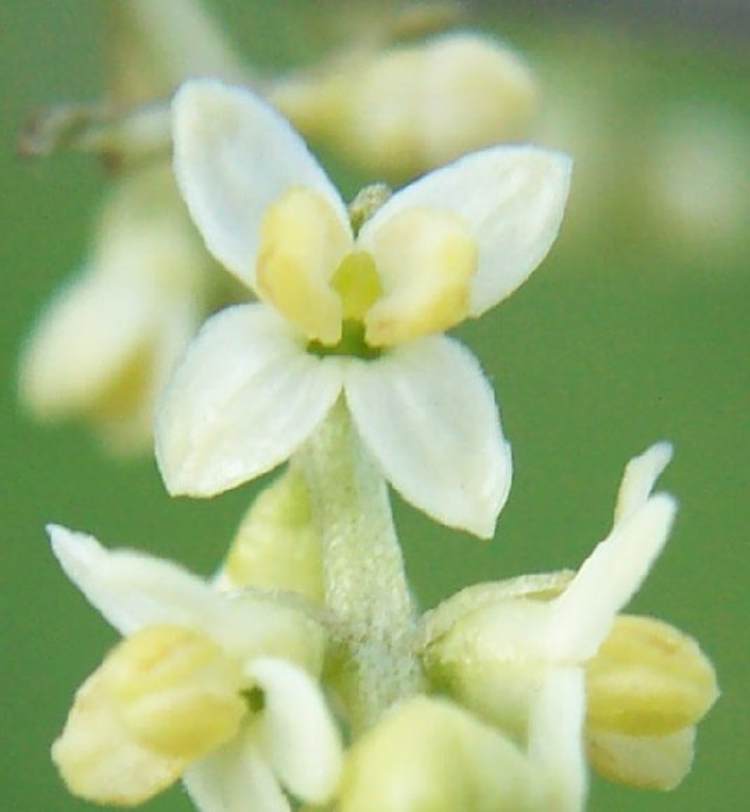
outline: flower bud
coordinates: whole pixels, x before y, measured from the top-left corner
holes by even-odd
[[[276,87],[270,98],[305,135],[329,142],[361,165],[383,177],[401,179],[424,172],[484,146],[524,138],[536,107],[536,88],[527,66],[509,49],[485,37],[469,33],[455,33],[438,36],[420,45],[397,47],[378,53],[355,53],[336,62],[317,75],[292,79]]]
[[[537,785],[531,766],[518,749],[500,734],[449,702],[424,696],[411,699],[400,706],[358,741],[351,750],[344,772],[340,793],[340,812],[453,812],[469,808],[474,812],[523,812],[537,807]]]
[[[309,495],[301,474],[293,466],[259,495],[245,516],[234,539],[221,575],[221,585],[230,588],[251,586],[299,593],[314,601],[322,601],[324,590],[320,539],[312,518]]]

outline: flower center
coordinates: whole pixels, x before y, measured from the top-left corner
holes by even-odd
[[[470,287],[477,265],[478,247],[462,221],[452,213],[428,208],[403,208],[374,228],[362,227],[356,250],[350,233],[327,201],[318,193],[306,188],[293,188],[268,208],[261,227],[257,272],[257,292],[305,334],[309,341],[308,349],[317,354],[343,354],[370,357],[381,349],[449,329],[468,315]]]

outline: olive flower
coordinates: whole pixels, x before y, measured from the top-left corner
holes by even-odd
[[[676,509],[676,503],[669,495],[649,493],[671,456],[671,446],[661,442],[629,462],[619,491],[613,528],[573,576],[567,572],[522,577],[504,582],[470,587],[437,607],[424,621],[425,659],[429,675],[473,709],[518,735],[524,735],[533,698],[549,669],[577,666],[587,672],[587,743],[593,764],[608,777],[638,786],[668,789],[680,782],[691,766],[696,722],[708,711],[718,695],[713,667],[692,639],[665,623],[649,618],[618,614],[640,586],[666,542]]]
[[[72,793],[96,802],[131,806],[147,800],[182,777],[195,805],[203,812],[229,812],[243,807],[285,812],[291,808],[280,786],[306,802],[326,803],[337,789],[341,760],[339,735],[315,679],[322,666],[324,634],[321,626],[297,605],[251,593],[222,594],[175,564],[131,551],[107,551],[91,537],[54,526],[49,528],[54,551],[67,574],[108,621],[126,636],[78,691],[64,730],[53,746],[53,758]]]
[[[495,147],[466,157],[415,182],[390,198],[354,233],[344,203],[300,138],[274,110],[249,92],[207,79],[184,84],[174,101],[175,168],[179,185],[193,218],[213,255],[257,294],[260,303],[229,308],[208,321],[188,351],[166,393],[157,418],[157,458],[168,489],[173,493],[207,497],[250,480],[288,459],[321,422],[343,391],[358,431],[386,477],[407,500],[441,522],[489,537],[508,494],[511,476],[510,451],[500,429],[494,394],[471,353],[440,333],[481,314],[512,293],[544,258],[558,232],[568,188],[569,160],[560,154],[530,147]]]

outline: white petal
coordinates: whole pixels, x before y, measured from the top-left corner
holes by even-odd
[[[166,623],[202,630],[240,658],[267,656],[283,656],[317,673],[321,666],[325,640],[321,626],[300,609],[268,596],[264,597],[250,593],[228,595],[220,593],[205,581],[172,562],[129,550],[108,550],[90,536],[50,524],[48,530],[54,552],[67,575],[105,619],[124,635],[128,635],[148,625]]]
[[[440,335],[412,342],[372,362],[355,362],[347,367],[345,384],[348,403],[362,438],[381,466],[386,477],[405,499],[446,525],[464,529],[486,539],[493,535],[496,519],[508,496],[511,478],[510,447],[502,435],[498,410],[492,390],[473,355],[458,343]]]
[[[43,314],[24,351],[20,369],[20,395],[38,417],[53,418],[81,412],[93,406],[136,354],[153,340],[157,303],[150,288],[143,288],[126,280],[88,271],[80,276],[60,292]]]
[[[545,678],[538,698],[532,710],[529,732],[529,757],[543,774],[547,789],[548,808],[561,812],[575,812],[584,808],[587,786],[586,763],[583,748],[583,728],[585,716],[585,687],[583,670],[576,668],[555,668]]]
[[[263,304],[230,307],[208,320],[190,347],[166,391],[157,416],[155,454],[169,493],[209,497],[256,477],[286,460],[327,414],[341,390],[340,358],[319,359],[305,352],[296,337],[287,330],[285,323]]]
[[[225,85],[218,81],[205,79],[186,82],[176,95],[173,104],[174,165],[178,183],[194,220],[202,234],[208,248],[218,260],[247,284],[254,285],[255,265],[259,244],[259,230],[266,208],[293,187],[300,186],[316,190],[328,200],[350,233],[349,221],[341,198],[301,138],[277,112],[257,96],[244,89]]]
[[[632,786],[647,789],[672,790],[685,778],[691,768],[694,755],[695,727],[688,727],[671,735],[662,737],[638,737],[606,732],[588,732],[589,757],[595,769],[606,778]]]
[[[548,643],[550,660],[581,662],[593,656],[609,632],[615,616],[627,603],[640,586],[666,542],[676,511],[676,501],[668,495],[660,494],[653,497],[634,514],[617,525],[606,540],[600,543],[584,563],[564,593],[548,605],[551,611]]]
[[[92,605],[123,635],[128,635],[147,625],[162,623],[202,627],[215,615],[219,598],[206,582],[174,563],[130,550],[107,550],[94,537],[51,524],[47,528],[54,553],[66,574],[83,593]]]
[[[264,703],[261,734],[264,751],[281,781],[296,797],[311,803],[325,803],[331,799],[337,787],[342,765],[342,748],[339,734],[320,689],[304,671],[282,660],[266,658],[260,658],[251,662],[245,673],[263,689]]]
[[[395,194],[360,231],[359,243],[365,248],[369,246],[377,229],[397,213],[408,207],[426,207],[455,213],[461,217],[478,242],[479,254],[478,269],[472,285],[470,309],[471,315],[478,316],[508,296],[520,286],[545,257],[558,234],[569,189],[571,162],[564,154],[528,146],[499,146],[471,154],[446,167],[431,173]]]
[[[185,772],[184,783],[192,800],[200,812],[290,812],[291,808],[269,766],[259,751],[252,735],[246,735],[193,765]]]
[[[672,459],[673,447],[669,442],[661,442],[653,445],[642,454],[630,460],[627,464],[619,490],[617,500],[614,517],[615,525],[631,515],[646,502],[657,480]]]

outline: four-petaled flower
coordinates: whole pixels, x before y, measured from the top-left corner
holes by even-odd
[[[471,353],[442,333],[469,317],[477,317],[512,293],[541,262],[557,235],[568,191],[570,163],[562,154],[525,146],[489,148],[430,174],[395,194],[354,235],[344,203],[317,162],[285,120],[252,93],[208,79],[186,83],[174,99],[175,165],[178,181],[194,220],[214,256],[257,293],[260,303],[231,307],[209,320],[178,368],[159,410],[156,434],[159,465],[170,493],[210,496],[258,476],[286,460],[318,426],[343,391],[361,437],[394,487],[410,502],[443,523],[490,538],[512,479],[510,449],[502,434],[492,390]]]
[[[182,777],[193,801],[202,812],[228,812],[242,808],[282,812],[292,809],[280,786],[304,801],[316,804],[327,803],[337,788],[342,759],[339,735],[315,678],[321,669],[325,639],[321,625],[298,605],[250,592],[226,595],[172,563],[128,550],[108,551],[90,537],[53,526],[49,530],[55,554],[69,577],[106,619],[126,637],[79,689],[63,733],[53,746],[53,757],[70,789],[79,796],[101,803],[132,805],[145,801]]]
[[[639,588],[667,540],[676,510],[675,500],[667,494],[650,492],[673,453],[669,443],[658,443],[628,463],[619,491],[612,530],[575,573],[561,572],[471,586],[439,605],[423,622],[423,651],[428,674],[471,708],[518,735],[524,734],[532,701],[548,670],[565,666],[587,669],[587,745],[594,765],[607,776],[639,787],[673,788],[688,772],[692,763],[695,725],[719,696],[713,667],[692,638],[663,622],[644,617],[617,615]]]

